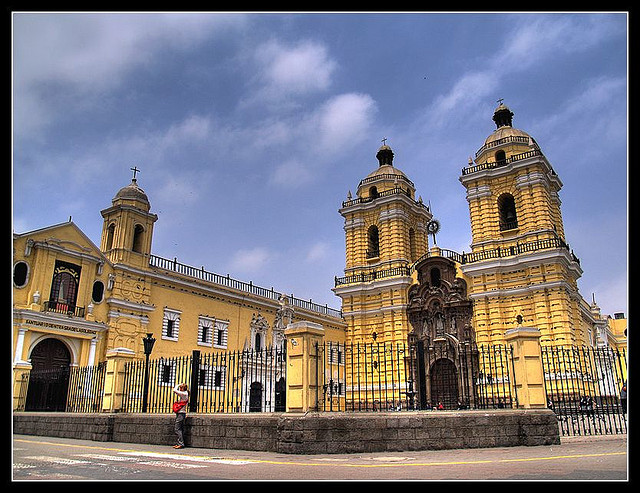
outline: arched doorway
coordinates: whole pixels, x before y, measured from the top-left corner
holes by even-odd
[[[447,358],[441,358],[435,361],[430,371],[431,397],[431,401],[432,405],[437,406],[441,403],[445,409],[457,409],[459,400],[458,391],[458,384],[457,369],[455,363]]]
[[[66,403],[71,355],[66,345],[56,338],[47,338],[37,344],[33,349],[30,356],[32,367],[29,378],[29,383],[25,405],[25,411],[65,411]]]
[[[253,382],[250,387],[249,404],[249,412],[258,412],[262,411],[262,384],[259,382]]]
[[[275,411],[278,412],[282,411],[282,412],[286,411],[286,383],[284,377],[281,377],[277,382],[275,386]]]

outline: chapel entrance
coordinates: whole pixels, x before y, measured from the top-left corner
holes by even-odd
[[[442,404],[444,409],[458,409],[459,405],[458,384],[458,373],[455,363],[449,359],[441,358],[434,363],[430,371],[430,381],[432,405],[438,407]]]
[[[249,412],[262,412],[262,384],[256,381],[250,385],[249,404]]]
[[[25,411],[65,411],[71,359],[71,355],[65,344],[54,338],[47,338],[36,345],[32,350],[31,359],[32,369],[29,376],[29,382],[25,406]]]

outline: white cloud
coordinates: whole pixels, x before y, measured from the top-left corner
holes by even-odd
[[[13,68],[15,129],[24,132],[35,131],[47,125],[61,108],[56,107],[64,104],[67,110],[76,105],[97,104],[103,92],[118,87],[127,73],[133,68],[149,63],[168,50],[184,50],[231,26],[242,26],[245,19],[241,16],[174,14],[138,14],[16,13],[13,18]],[[66,89],[71,96],[52,98],[48,97],[52,87]]]
[[[311,263],[323,260],[323,259],[327,258],[329,251],[329,247],[326,243],[322,242],[318,242],[311,246],[311,247],[307,253],[306,257],[306,261]]]
[[[233,256],[231,263],[232,270],[241,274],[246,274],[259,271],[262,268],[273,259],[273,255],[267,248],[261,247],[254,247],[254,248],[238,250]]]
[[[261,77],[271,95],[277,96],[278,93],[291,94],[303,94],[326,90],[331,85],[331,77],[336,67],[336,63],[328,56],[327,49],[321,44],[309,41],[304,41],[295,46],[285,46],[277,41],[270,41],[259,48],[256,53],[256,57],[262,69]]]
[[[296,187],[305,185],[313,182],[313,172],[306,166],[296,160],[288,160],[277,165],[272,174],[270,181],[276,185],[286,187]]]
[[[488,71],[477,71],[464,74],[453,86],[449,92],[438,97],[428,112],[429,116],[430,124],[438,126],[447,124],[451,122],[452,115],[458,115],[458,117],[468,112],[477,104],[485,99],[493,90],[497,86],[498,82],[495,74]]]
[[[588,50],[609,37],[617,34],[618,25],[609,17],[587,15],[583,16],[532,16],[524,14],[512,22],[512,27],[503,33],[504,44],[491,56],[482,60],[482,64],[463,73],[447,93],[441,95],[427,112],[430,126],[452,124],[451,115],[463,120],[479,113],[478,105],[483,102],[501,86],[505,78],[512,74],[543,64],[548,57],[557,57],[558,53],[569,54]]]
[[[505,70],[513,71],[525,69],[551,55],[555,56],[558,52],[571,53],[587,50],[600,43],[606,38],[616,33],[617,26],[612,17],[587,15],[574,15],[570,16],[562,15],[532,16],[525,14],[514,24],[509,34],[505,38],[503,49],[497,53],[491,63],[495,70]]]
[[[317,114],[318,140],[323,149],[330,152],[339,149],[349,148],[359,143],[366,138],[376,110],[376,105],[373,99],[367,94],[349,93],[333,97],[322,106]]]

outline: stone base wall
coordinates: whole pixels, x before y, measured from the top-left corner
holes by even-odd
[[[356,453],[517,446],[551,445],[560,443],[557,419],[551,410],[451,411],[428,411],[385,413],[307,413],[303,414],[283,413],[237,414],[191,414],[187,416],[185,439],[187,446],[200,448],[263,451],[294,454]],[[130,443],[144,443],[169,446],[175,444],[174,416],[166,414],[89,414],[17,412],[13,414],[13,434],[49,436],[98,441]]]

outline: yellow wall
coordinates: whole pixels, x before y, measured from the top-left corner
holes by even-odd
[[[276,311],[281,308],[277,293],[253,294],[241,282],[238,289],[200,278],[196,274],[184,275],[169,267],[164,269],[150,266],[151,256],[146,252],[131,252],[131,235],[116,236],[112,249],[102,253],[73,222],[69,222],[14,236],[13,265],[24,261],[28,266],[27,283],[13,287],[14,336],[13,334],[14,362],[27,363],[36,343],[51,336],[63,342],[71,354],[71,365],[84,366],[105,361],[107,350],[125,348],[134,352],[137,358],[143,358],[143,337],[150,332],[156,340],[151,358],[189,355],[194,350],[205,352],[241,350],[255,347],[251,332],[252,319],[261,319],[266,329],[262,335],[262,347],[272,345]],[[72,314],[56,313],[47,309],[56,260],[61,260],[81,267],[76,304],[85,311]],[[323,314],[322,307],[308,308],[308,303],[291,301],[294,321],[306,320],[322,325],[328,340],[344,342],[346,324],[339,316]],[[101,245],[106,246],[104,235],[109,224],[115,220],[132,227],[144,218],[148,219],[146,232],[150,235],[154,216],[143,210],[132,212],[130,203],[127,207],[111,209],[106,220]],[[228,328],[225,346],[203,345],[198,341],[198,328],[201,315],[214,326],[217,321]],[[177,340],[163,338],[162,331],[166,308],[179,313],[180,322]],[[101,300],[92,302],[93,285],[96,280],[104,284],[104,294]],[[150,246],[150,238],[146,238],[146,248]],[[165,261],[162,266],[171,265],[171,261]]]

